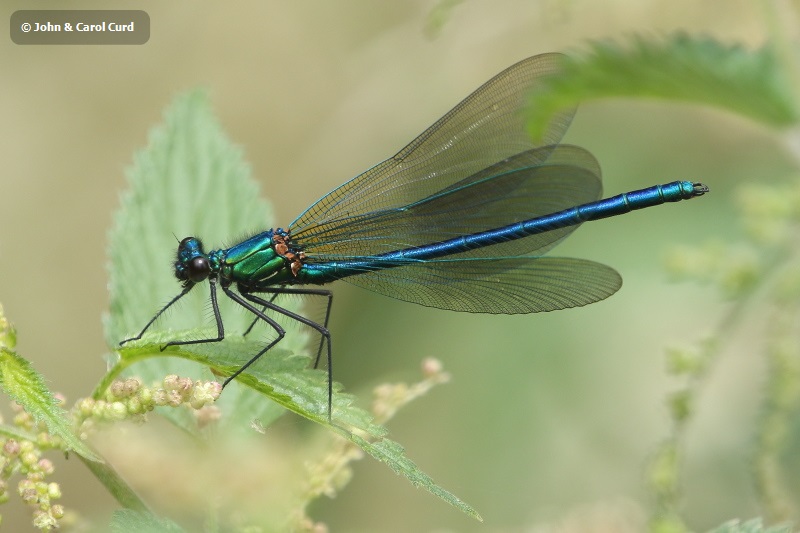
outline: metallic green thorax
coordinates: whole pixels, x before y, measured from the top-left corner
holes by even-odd
[[[288,235],[281,228],[260,233],[228,249],[213,250],[206,255],[200,240],[192,237],[184,239],[179,246],[175,268],[175,276],[186,284],[194,284],[209,278],[215,279],[225,287],[235,284],[249,290],[257,290],[261,288],[298,283],[295,273],[301,264],[301,255],[283,245],[288,239]]]
[[[285,255],[278,254],[274,240],[275,231],[270,230],[259,234],[236,245],[226,250],[219,250],[211,252],[209,256],[221,255],[219,276],[222,283],[237,283],[250,288],[273,286],[295,282],[291,269],[291,264]]]

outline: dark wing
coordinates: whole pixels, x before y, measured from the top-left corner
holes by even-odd
[[[424,245],[500,227],[552,213],[596,200],[601,194],[600,170],[594,158],[586,151],[576,146],[558,145],[529,150],[495,164],[426,197],[400,207],[353,215],[329,221],[323,225],[309,227],[299,233],[293,232],[293,239],[305,252],[310,263],[348,260],[374,256],[391,251]],[[542,254],[574,230],[573,226],[462,253],[452,257],[507,257],[533,253]]]
[[[587,305],[609,297],[621,287],[622,280],[619,274],[608,266],[587,260],[555,257],[516,257],[499,259],[434,260],[371,272],[345,278],[343,280],[369,290],[404,301],[447,310],[497,314],[517,314],[549,311]]]
[[[355,256],[376,255],[402,244],[422,244],[448,238],[458,231],[470,232],[473,222],[478,231],[505,224],[497,212],[503,209],[515,209],[513,216],[523,219],[536,215],[536,211],[509,206],[507,190],[502,205],[491,200],[481,206],[486,212],[459,228],[432,226],[423,220],[414,221],[407,218],[402,224],[408,229],[400,240],[397,235],[367,230],[360,237],[348,238],[343,230],[352,229],[372,219],[372,229],[377,229],[386,220],[375,220],[429,201],[455,189],[467,189],[479,181],[484,189],[491,186],[487,169],[521,153],[528,153],[528,160],[515,162],[527,167],[546,161],[568,127],[574,111],[564,112],[554,117],[540,144],[532,142],[525,129],[525,112],[528,96],[544,76],[557,71],[561,54],[544,54],[521,61],[492,78],[393,157],[383,162],[332,191],[304,212],[289,226],[294,239],[309,251],[322,255]],[[461,195],[454,195],[439,201],[452,203],[468,195],[474,201],[477,193],[469,191]],[[505,186],[514,188],[512,181]]]

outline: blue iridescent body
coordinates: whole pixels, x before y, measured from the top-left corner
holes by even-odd
[[[555,116],[540,143],[533,142],[526,133],[524,115],[527,96],[546,76],[558,70],[559,54],[546,54],[525,59],[491,79],[397,154],[325,195],[287,227],[261,232],[229,248],[205,252],[200,240],[191,236],[180,242],[174,270],[184,289],[153,317],[139,335],[123,342],[139,339],[163,312],[201,282],[208,280],[218,335],[210,339],[172,341],[166,346],[221,341],[226,335],[217,304],[216,287],[254,315],[253,325],[261,320],[275,330],[278,336],[224,382],[228,383],[284,337],[285,331],[273,318],[277,312],[320,332],[319,354],[327,346],[329,410],[331,403],[331,343],[327,326],[333,293],[320,287],[338,279],[399,299],[436,308],[481,313],[532,313],[586,305],[606,298],[621,288],[621,276],[611,268],[588,260],[544,256],[581,223],[703,195],[709,188],[699,183],[676,181],[601,199],[600,167],[592,155],[581,147],[558,144],[572,118],[573,110]],[[327,313],[322,325],[283,308],[274,302],[282,293],[327,297]]]

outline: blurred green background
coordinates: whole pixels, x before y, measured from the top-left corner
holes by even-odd
[[[757,47],[767,39],[761,4],[742,0],[470,1],[456,6],[435,38],[424,32],[434,1],[375,2],[370,0],[308,1],[238,1],[233,8],[211,1],[138,2],[119,7],[147,10],[151,18],[151,40],[144,46],[16,46],[6,37],[0,45],[0,162],[0,301],[19,332],[19,352],[71,400],[88,394],[105,371],[101,317],[107,308],[106,237],[131,158],[174,95],[198,86],[207,88],[218,118],[242,149],[283,226],[327,191],[397,151],[480,84],[519,59],[542,52],[580,50],[588,39],[659,35],[681,30]],[[311,514],[335,531],[532,531],[541,524],[608,524],[602,531],[624,531],[623,524],[643,527],[649,501],[644,479],[645,463],[669,429],[664,401],[674,384],[664,370],[665,347],[695,343],[717,323],[726,305],[710,288],[670,282],[662,261],[669,246],[727,239],[738,232],[730,200],[737,183],[780,179],[794,168],[772,132],[731,115],[698,107],[654,101],[607,100],[581,107],[564,141],[588,148],[603,164],[606,195],[678,179],[702,180],[713,192],[702,199],[585,225],[554,252],[560,255],[587,258],[614,266],[624,277],[623,289],[611,299],[585,308],[541,315],[498,317],[448,313],[399,302],[340,284],[332,320],[337,378],[368,404],[371,387],[381,382],[416,379],[421,358],[437,356],[454,378],[405,410],[390,424],[392,435],[427,474],[477,508],[486,522],[475,522],[368,459],[355,465],[355,479],[335,500],[318,502]],[[686,445],[684,516],[693,528],[706,529],[730,518],[757,515],[747,464],[763,362],[748,351],[753,345],[745,329],[730,344],[705,387]],[[89,513],[108,514],[115,504],[76,460],[58,462],[65,505]],[[3,25],[14,10],[53,8],[51,1],[3,1]],[[108,2],[60,2],[58,8],[101,9]],[[24,512],[3,518],[5,523],[29,523]],[[164,276],[170,276],[170,250],[165,251]]]

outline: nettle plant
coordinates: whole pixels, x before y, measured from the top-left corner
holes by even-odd
[[[262,200],[240,152],[220,129],[202,92],[181,95],[165,113],[164,123],[152,131],[148,147],[136,155],[110,238],[110,309],[104,325],[112,364],[94,391],[65,410],[66,401],[50,391],[41,376],[15,351],[16,332],[0,312],[0,381],[13,403],[14,420],[0,425],[0,502],[17,495],[32,508],[34,526],[44,531],[79,520],[58,503],[61,491],[49,454],[66,452],[80,458],[120,505],[111,522],[112,531],[220,531],[325,530],[305,512],[315,498],[334,495],[351,480],[351,462],[368,454],[473,518],[481,519],[472,507],[436,484],[405,455],[402,446],[388,438],[384,424],[402,407],[449,378],[436,360],[424,360],[419,383],[378,386],[370,412],[354,406],[354,398],[334,386],[332,418],[328,416],[326,372],[310,368],[309,334],[297,329],[243,374],[236,385],[221,391],[219,375],[229,375],[261,347],[260,341],[229,334],[223,343],[162,348],[171,339],[208,337],[208,330],[195,326],[206,323],[206,292],[189,293],[178,312],[169,314],[138,342],[119,348],[119,341],[140,330],[176,287],[163,256],[176,246],[172,231],[200,235],[214,243],[273,222],[268,205]],[[694,401],[714,363],[724,352],[725,340],[756,308],[772,317],[762,333],[761,344],[770,369],[764,388],[764,404],[754,440],[753,475],[764,516],[746,523],[728,522],[714,531],[791,531],[789,526],[766,527],[761,524],[797,521],[799,496],[788,472],[798,464],[787,451],[798,445],[797,419],[800,412],[800,265],[797,239],[800,210],[800,172],[780,186],[741,191],[742,236],[733,244],[709,244],[675,251],[668,268],[677,275],[713,284],[732,301],[729,313],[698,346],[669,350],[670,370],[686,381],[669,400],[673,428],[647,470],[654,500],[648,528],[661,533],[690,531],[681,515],[681,469],[685,436],[691,428]],[[537,137],[555,112],[591,99],[611,97],[656,97],[723,108],[787,133],[789,141],[796,140],[800,70],[792,48],[776,41],[754,51],[683,34],[659,40],[633,39],[623,45],[603,41],[564,61],[563,68],[531,96],[530,134]],[[329,430],[303,446],[319,459],[308,463],[295,449],[245,438],[262,431],[290,411]],[[168,478],[154,455],[175,443],[165,442],[164,431],[148,431],[154,417],[181,430],[181,457],[170,459]],[[246,331],[252,319],[221,298],[219,303],[228,332]],[[135,461],[134,483],[117,474],[114,464]],[[101,458],[91,445],[97,439],[113,443]],[[231,460],[242,460],[235,480],[226,475]],[[300,301],[281,304],[298,312]]]

